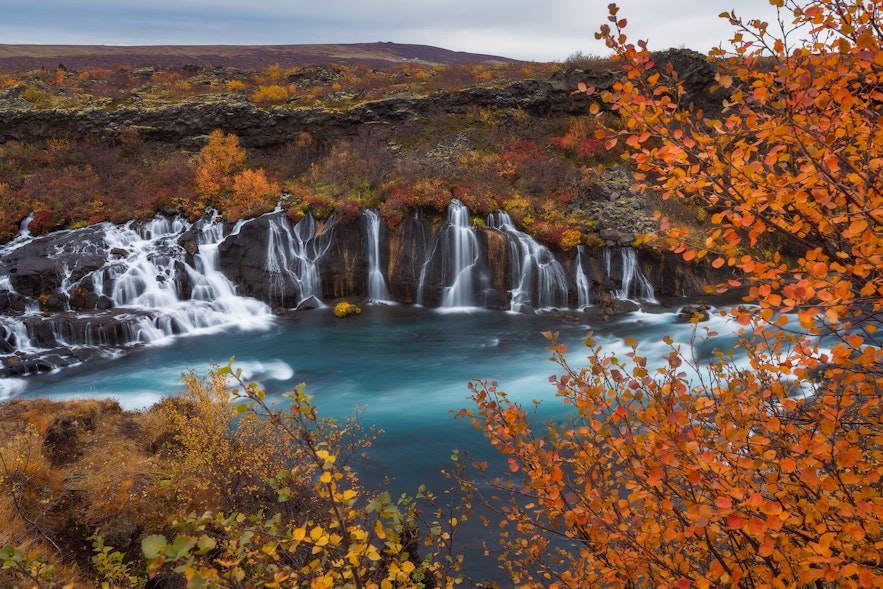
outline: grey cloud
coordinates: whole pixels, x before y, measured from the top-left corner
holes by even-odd
[[[181,44],[242,44],[339,43],[385,41],[434,45],[449,49],[537,60],[560,60],[576,50],[603,55],[609,51],[592,36],[606,20],[608,0],[424,0],[360,0],[253,0],[249,2],[229,0],[47,0],[5,8],[0,28],[0,43]],[[649,38],[653,49],[683,45],[703,51],[730,35],[724,23],[718,23],[717,14],[732,7],[733,0],[620,0],[621,12],[629,21],[628,33],[632,39]],[[771,14],[767,0],[739,0],[738,11],[759,16]]]

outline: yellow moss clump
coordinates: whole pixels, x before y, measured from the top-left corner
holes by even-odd
[[[345,302],[341,302],[336,305],[334,309],[334,315],[338,317],[345,317],[361,313],[361,309],[357,305],[350,303]]]

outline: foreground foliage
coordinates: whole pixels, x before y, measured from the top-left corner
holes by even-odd
[[[13,401],[5,406],[0,424],[5,441],[0,450],[0,585],[7,587],[146,587],[226,587],[283,586],[344,587],[449,587],[458,582],[462,557],[454,552],[453,535],[469,507],[466,501],[440,498],[421,488],[414,499],[362,488],[352,465],[372,443],[375,433],[360,426],[356,418],[342,421],[320,418],[301,385],[286,396],[286,409],[272,408],[257,385],[247,385],[227,366],[200,378],[194,373],[185,374],[182,395],[165,399],[144,413],[123,413],[114,401]]]
[[[363,489],[345,454],[354,424],[319,418],[303,385],[284,395],[290,403],[283,411],[266,404],[264,391],[254,384],[247,384],[227,366],[213,373],[213,378],[222,379],[230,375],[241,388],[232,391],[232,407],[244,420],[268,423],[276,439],[288,446],[287,465],[266,481],[280,504],[290,504],[295,498],[296,511],[229,512],[213,511],[184,517],[175,524],[179,531],[172,541],[161,535],[146,536],[142,544],[151,576],[166,566],[184,575],[189,587],[309,586],[314,587],[451,587],[460,581],[456,574],[462,558],[451,553],[451,520],[434,519],[422,532],[416,502],[405,496],[394,502],[386,493],[372,494]],[[431,503],[436,499],[431,493],[421,490],[418,497]],[[441,509],[433,515],[442,519]]]
[[[525,408],[509,400],[494,383],[476,382],[472,392],[478,409],[467,413],[509,462],[510,474],[491,482],[512,497],[511,503],[488,502],[500,512],[505,558],[519,586],[580,587],[880,587],[883,583],[883,428],[881,410],[883,352],[876,336],[883,308],[883,131],[880,121],[883,79],[883,3],[839,0],[770,1],[780,9],[780,27],[723,14],[735,26],[734,55],[725,59],[717,90],[727,98],[721,116],[695,111],[675,70],[655,65],[645,43],[629,44],[616,6],[599,34],[624,62],[623,78],[599,96],[627,124],[598,134],[609,146],[626,145],[625,155],[641,173],[636,189],[659,190],[663,196],[705,207],[711,214],[707,233],[664,226],[659,245],[673,248],[688,260],[708,257],[716,268],[728,265],[738,272],[727,286],[748,285],[751,305],[732,309],[732,321],[743,328],[736,350],[695,352],[705,333],[689,346],[674,346],[661,363],[643,356],[635,342],[624,360],[611,357],[589,337],[587,368],[575,368],[552,333],[551,351],[563,372],[552,380],[571,415],[560,423],[537,425]],[[797,33],[805,40],[790,45]]]

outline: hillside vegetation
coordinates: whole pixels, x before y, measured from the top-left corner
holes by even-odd
[[[653,230],[644,200],[616,198],[630,182],[621,172],[610,176],[609,165],[620,153],[606,150],[595,134],[599,124],[588,116],[528,112],[516,106],[469,103],[452,111],[437,109],[393,123],[365,124],[354,121],[350,136],[336,137],[319,131],[294,133],[282,146],[243,149],[231,134],[207,132],[195,145],[145,139],[139,126],[115,128],[112,136],[97,128],[92,136],[72,138],[63,134],[0,144],[0,239],[11,239],[28,213],[34,213],[28,229],[34,234],[106,221],[117,223],[149,217],[158,212],[199,216],[211,205],[231,221],[272,210],[280,201],[294,219],[308,209],[321,219],[333,213],[346,220],[363,207],[378,208],[391,227],[418,208],[442,212],[453,197],[462,201],[479,218],[500,207],[507,209],[518,224],[540,240],[564,248],[601,242],[598,222],[621,233],[615,240],[629,242],[637,232]],[[237,104],[248,103],[276,113],[281,109],[349,112],[355,107],[405,97],[412,99],[472,88],[503,88],[516,81],[551,78],[574,65],[524,63],[438,66],[410,63],[382,69],[358,65],[284,68],[276,64],[254,71],[201,67],[38,70],[0,77],[0,92],[16,112],[89,112],[120,109],[147,111],[169,104]],[[229,151],[229,161],[219,168],[210,161],[221,156],[219,149]],[[589,59],[583,63],[605,71],[611,64]]]

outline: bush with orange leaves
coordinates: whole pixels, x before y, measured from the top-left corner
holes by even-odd
[[[608,355],[588,336],[588,364],[577,368],[552,333],[550,350],[562,373],[552,379],[568,415],[542,427],[492,383],[478,382],[472,387],[477,410],[464,411],[508,460],[509,474],[494,481],[513,501],[490,503],[499,513],[506,564],[521,587],[883,587],[883,352],[877,332],[883,310],[883,58],[883,1],[770,0],[779,10],[780,31],[760,20],[743,21],[733,13],[722,14],[734,26],[733,55],[715,49],[722,114],[702,113],[688,104],[683,81],[674,67],[656,63],[645,42],[629,43],[615,4],[598,35],[616,54],[624,75],[608,89],[582,88],[598,100],[592,110],[601,122],[605,108],[620,115],[625,127],[599,130],[608,147],[623,146],[638,174],[637,190],[658,190],[663,197],[697,203],[709,208],[711,225],[706,234],[669,227],[665,220],[654,241],[660,247],[734,271],[730,285],[748,285],[747,305],[728,312],[741,337],[732,350],[715,350],[708,359],[695,349],[702,338],[680,346],[668,339],[669,353],[661,359],[645,356],[634,341],[625,360]]]

